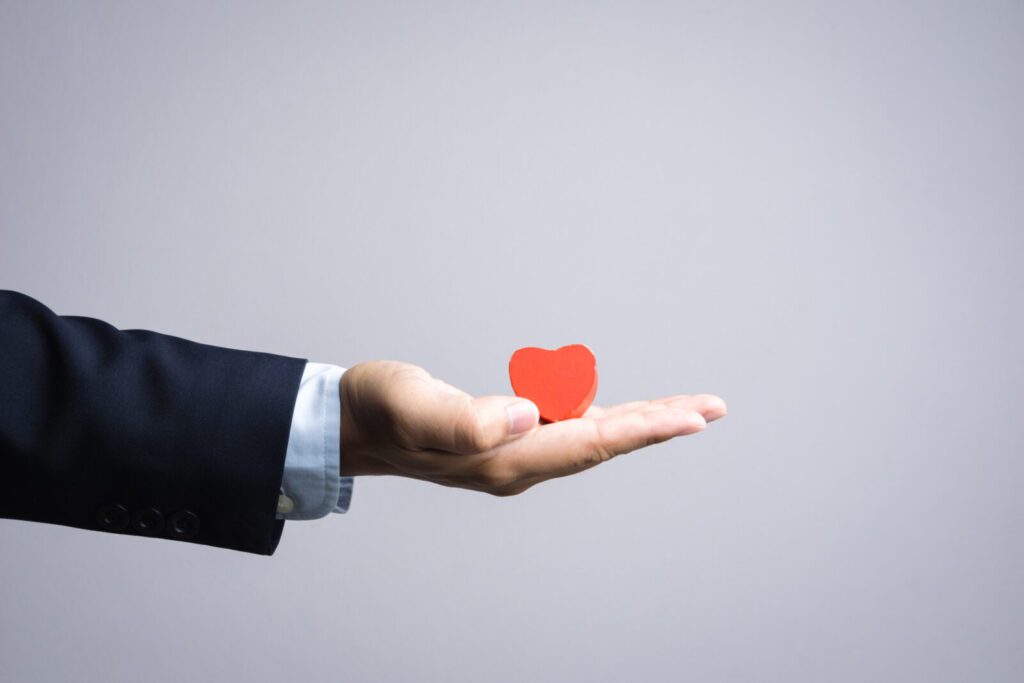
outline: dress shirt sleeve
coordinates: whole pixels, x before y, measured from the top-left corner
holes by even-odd
[[[340,477],[340,430],[341,414],[340,381],[345,368],[331,364],[308,362],[303,372],[294,408],[285,458],[284,470],[277,508],[276,519],[291,520],[309,520],[323,517],[332,512],[343,513],[349,509],[353,487],[353,477]]]

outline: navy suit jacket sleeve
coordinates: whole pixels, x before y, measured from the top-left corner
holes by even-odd
[[[275,517],[293,410],[306,359],[218,347],[146,330],[121,330],[94,318],[57,315],[32,297],[0,289],[0,517],[111,532],[152,536],[268,555],[276,550],[285,522]]]

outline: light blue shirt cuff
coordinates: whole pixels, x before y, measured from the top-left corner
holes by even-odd
[[[304,370],[295,404],[285,459],[283,478],[278,501],[277,518],[287,520],[307,520],[321,518],[332,512],[346,513],[350,505],[353,487],[353,477],[340,477],[340,430],[341,414],[340,381],[345,368],[329,364],[308,362]]]

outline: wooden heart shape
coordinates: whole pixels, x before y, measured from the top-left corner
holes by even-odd
[[[581,416],[591,404],[596,394],[598,381],[595,356],[588,347],[582,344],[571,344],[552,350],[536,347],[523,347],[514,352],[509,363],[509,374],[515,396],[531,399],[538,407],[542,420],[553,422]]]

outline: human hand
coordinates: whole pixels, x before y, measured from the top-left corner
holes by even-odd
[[[492,395],[476,398],[432,376],[421,367],[397,361],[366,361],[347,369],[341,379],[341,476],[384,474],[410,477],[444,485],[481,491],[500,496],[515,495],[544,480],[580,472],[616,456],[679,436],[701,432],[708,423],[727,414],[723,399],[710,394],[676,395],[650,401],[635,401],[609,407],[591,406],[581,417],[540,425],[537,408],[531,401],[514,396]]]

